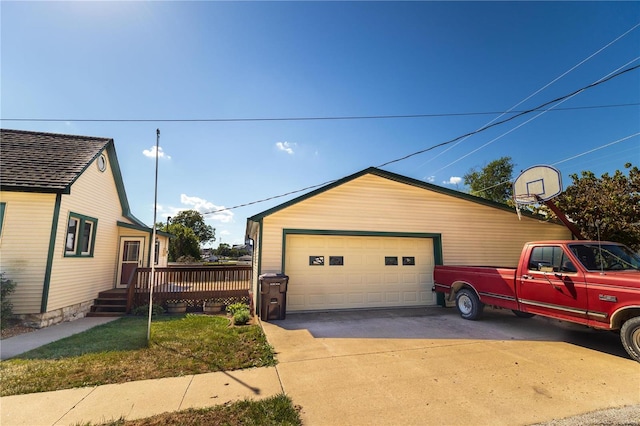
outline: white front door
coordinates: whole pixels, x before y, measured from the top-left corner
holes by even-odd
[[[120,250],[118,274],[118,287],[126,287],[131,275],[136,268],[143,266],[142,257],[143,259],[144,237],[122,237],[120,244]]]

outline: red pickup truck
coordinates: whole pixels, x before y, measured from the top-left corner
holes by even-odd
[[[640,256],[624,245],[611,242],[574,240],[530,242],[524,245],[517,268],[478,266],[436,266],[434,272],[435,291],[447,294],[450,301],[454,300],[462,317],[471,320],[479,319],[485,305],[510,309],[521,318],[539,315],[581,324],[598,329],[619,330],[623,347],[633,359],[640,362]]]

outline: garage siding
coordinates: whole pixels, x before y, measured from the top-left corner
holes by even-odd
[[[285,266],[284,239],[284,230],[289,229],[315,231],[343,231],[369,233],[420,233],[441,235],[442,263],[447,264],[516,266],[523,244],[528,241],[550,239],[571,239],[571,234],[564,226],[548,223],[524,215],[520,221],[516,213],[456,196],[409,184],[372,173],[365,173],[343,183],[261,216],[261,244],[260,273],[282,272]]]
[[[282,267],[282,249],[283,229],[336,230],[356,230],[376,232],[411,232],[442,234],[443,258],[445,264],[464,264],[468,265],[497,264],[501,266],[516,266],[523,244],[528,241],[550,239],[570,239],[572,234],[563,226],[549,223],[523,216],[521,221],[515,213],[404,184],[377,176],[368,174],[264,217],[263,222],[263,235],[262,272],[280,272]]]

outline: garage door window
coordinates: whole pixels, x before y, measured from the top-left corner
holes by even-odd
[[[330,256],[330,266],[343,266],[344,264],[344,260],[343,256]]]
[[[403,258],[403,266],[414,266],[415,264],[415,257],[411,256],[406,256],[404,257]]]
[[[324,266],[324,256],[309,256],[309,265],[312,266]]]
[[[394,256],[386,256],[385,259],[385,265],[388,266],[397,266],[398,264],[398,257]]]

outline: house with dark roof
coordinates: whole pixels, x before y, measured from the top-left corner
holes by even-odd
[[[524,242],[545,239],[571,239],[571,234],[566,227],[523,212],[520,219],[514,209],[509,206],[376,168],[368,168],[247,218],[246,236],[253,241],[254,253],[252,290],[258,311],[271,311],[271,289],[258,277],[268,273],[284,273],[289,277],[286,293],[286,311],[302,311],[371,308],[429,306],[446,303],[432,291],[434,265],[443,264],[516,266]]]
[[[11,297],[13,313],[32,326],[41,327],[86,316],[100,293],[114,289],[125,288],[133,270],[139,266],[151,266],[152,230],[133,215],[130,211],[113,139],[1,129],[0,134],[0,271],[18,285]],[[168,234],[160,232],[156,236],[154,261],[157,266],[167,266]]]

